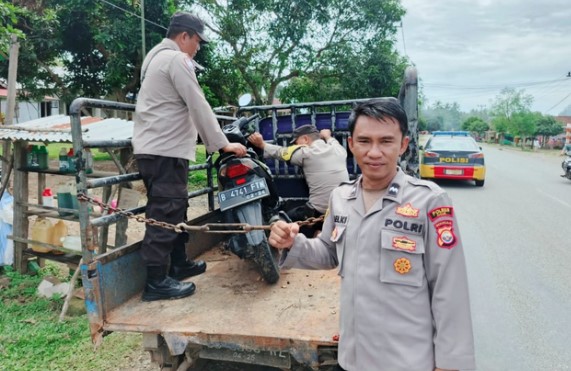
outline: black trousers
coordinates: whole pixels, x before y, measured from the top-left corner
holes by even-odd
[[[151,218],[160,221],[175,224],[186,221],[188,204],[188,173],[189,161],[184,159],[150,155],[136,155],[137,165],[147,191],[148,202],[146,209],[146,218]],[[160,227],[147,224],[141,250],[142,258],[147,266],[169,266],[171,252],[173,259],[185,259],[185,244],[188,240],[188,233],[180,233]]]

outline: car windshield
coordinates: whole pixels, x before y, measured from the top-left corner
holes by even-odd
[[[460,137],[457,136],[453,137],[435,137],[431,138],[430,142],[426,148],[427,150],[456,151],[478,151],[480,150],[476,142],[470,137]]]

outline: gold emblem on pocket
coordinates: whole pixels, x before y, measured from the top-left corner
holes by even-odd
[[[404,274],[408,273],[411,269],[412,267],[409,259],[405,258],[400,258],[396,260],[395,259],[394,265],[393,263],[395,271],[399,273],[400,274]]]

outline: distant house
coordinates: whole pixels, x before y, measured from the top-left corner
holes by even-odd
[[[44,117],[61,114],[60,109],[59,98],[51,97],[46,96],[42,101],[16,101],[14,120],[14,124],[25,122]],[[3,121],[6,115],[8,90],[6,85],[0,82],[0,118],[3,125]]]
[[[566,124],[571,124],[571,116],[554,116],[554,119],[562,124],[563,127],[565,127],[568,125]]]
[[[556,121],[560,122],[565,130],[565,143],[570,144],[571,144],[571,116],[556,116],[554,117]]]

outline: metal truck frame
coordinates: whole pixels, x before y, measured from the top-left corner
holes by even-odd
[[[140,241],[105,252],[97,246],[96,236],[99,228],[126,220],[122,214],[115,213],[94,219],[90,218],[88,201],[81,200],[79,211],[83,263],[80,267],[92,340],[97,346],[111,331],[142,333],[145,348],[163,369],[188,370],[206,360],[231,361],[254,365],[270,366],[285,370],[326,369],[337,363],[339,280],[336,271],[314,271],[292,270],[283,272],[277,285],[269,285],[262,281],[254,267],[232,255],[227,255],[215,248],[224,240],[224,235],[198,232],[191,232],[186,254],[193,257],[205,254],[208,265],[207,273],[193,278],[198,291],[190,298],[168,301],[142,302],[140,297],[145,283],[144,265],[139,253]],[[355,100],[282,105],[242,107],[238,114],[262,113],[262,117],[257,124],[266,140],[283,143],[290,138],[293,128],[311,122],[319,128],[329,127],[343,145],[347,146],[348,132],[346,126],[347,112]],[[77,181],[78,194],[85,193],[88,189],[123,184],[140,179],[138,172],[97,179],[87,179],[82,154],[84,148],[130,148],[130,141],[83,141],[79,119],[82,108],[91,107],[133,112],[135,105],[81,98],[72,103],[70,110],[74,151],[77,155],[78,172]],[[400,164],[409,173],[418,174],[417,129],[418,108],[416,68],[408,67],[398,98],[408,114],[411,142]],[[295,168],[282,163],[270,162],[281,197],[287,202],[298,202],[307,199],[307,187],[301,174]],[[215,187],[212,178],[212,161],[192,167],[190,171],[207,171],[207,187],[188,194],[190,198],[207,194],[209,212],[188,222],[193,225],[221,222],[221,214],[214,204]],[[358,176],[358,168],[351,155],[348,159],[348,168],[352,177]],[[134,215],[144,213],[145,206],[127,210]]]

